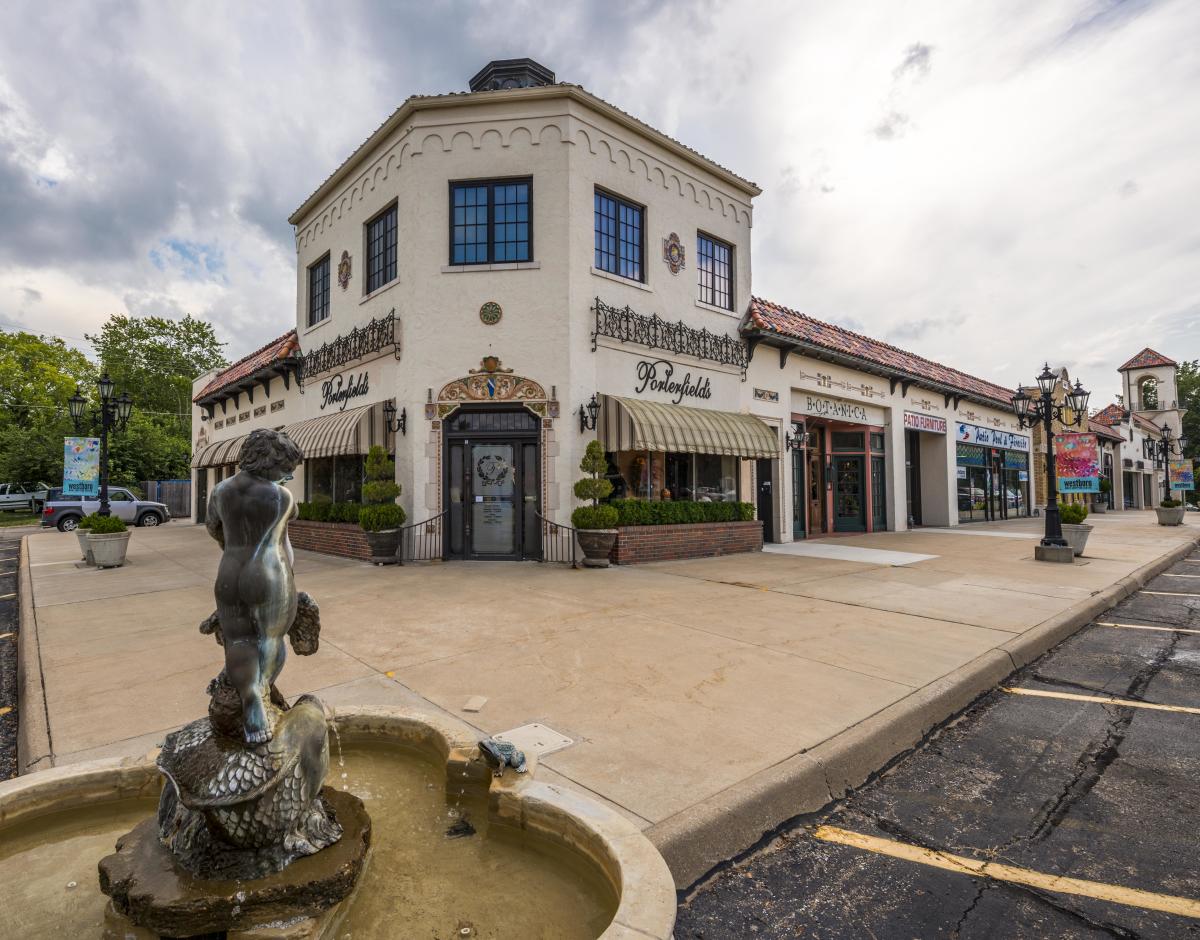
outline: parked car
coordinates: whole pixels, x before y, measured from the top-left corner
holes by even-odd
[[[45,501],[47,497],[47,487],[43,484],[21,483],[0,484],[0,511],[19,511],[32,512],[37,510]]]
[[[41,517],[42,527],[56,527],[61,531],[74,531],[83,517],[97,511],[100,506],[99,498],[83,498],[77,495],[63,494],[61,487],[50,488]],[[169,508],[163,503],[139,499],[127,489],[109,486],[110,512],[130,525],[156,526],[171,520]]]

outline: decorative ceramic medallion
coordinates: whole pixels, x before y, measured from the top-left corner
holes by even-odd
[[[344,250],[342,253],[341,258],[337,267],[337,277],[340,287],[344,290],[348,288],[352,270],[351,258],[349,252]]]
[[[678,274],[685,266],[685,249],[677,233],[673,232],[663,240],[663,259],[668,266],[672,274]]]
[[[469,375],[455,380],[442,387],[435,402],[426,406],[426,416],[431,419],[445,418],[463,403],[501,401],[517,401],[541,417],[546,417],[548,410],[548,398],[543,387],[532,379],[512,374],[514,370],[504,368],[499,357],[492,355],[482,357],[480,369],[469,369]]]
[[[503,313],[501,306],[497,303],[493,301],[488,301],[482,305],[479,311],[480,320],[486,325],[496,325],[500,320]]]

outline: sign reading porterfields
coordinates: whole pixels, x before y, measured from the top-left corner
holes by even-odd
[[[1183,459],[1173,459],[1168,461],[1169,489],[1174,490],[1195,490],[1193,461],[1189,458]]]
[[[905,411],[903,415],[903,425],[907,429],[940,434],[946,434],[948,426],[946,418]]]
[[[337,411],[344,411],[351,399],[368,395],[369,385],[368,373],[364,371],[359,376],[339,374],[323,382],[321,386],[322,401],[318,407],[322,410],[332,404],[338,405]]]
[[[65,495],[76,495],[86,497],[96,497],[99,493],[99,460],[100,438],[64,438],[64,458],[63,491]]]
[[[1089,433],[1066,433],[1054,435],[1055,466],[1059,491],[1063,493],[1099,492],[1100,461],[1097,435]]]
[[[668,360],[639,360],[637,367],[637,376],[638,384],[635,389],[635,393],[641,395],[648,390],[665,394],[671,396],[674,404],[679,404],[686,397],[708,399],[712,397],[711,382],[707,376],[694,377],[689,370],[678,380],[674,379],[675,365]]]
[[[978,444],[983,446],[999,448],[1009,450],[1021,450],[1028,451],[1030,447],[1030,440],[1028,436],[1013,433],[964,423],[957,423],[956,439],[961,442]]]

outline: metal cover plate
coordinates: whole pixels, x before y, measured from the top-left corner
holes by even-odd
[[[493,738],[512,744],[522,751],[535,754],[540,757],[562,750],[574,744],[573,739],[544,725],[533,723],[495,734]]]

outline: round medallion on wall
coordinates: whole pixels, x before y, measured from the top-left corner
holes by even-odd
[[[503,312],[501,306],[497,303],[493,301],[488,301],[482,305],[479,311],[480,321],[486,325],[495,325],[501,320]]]
[[[678,274],[685,266],[685,249],[677,233],[673,232],[663,240],[663,260],[668,266],[672,274]]]

